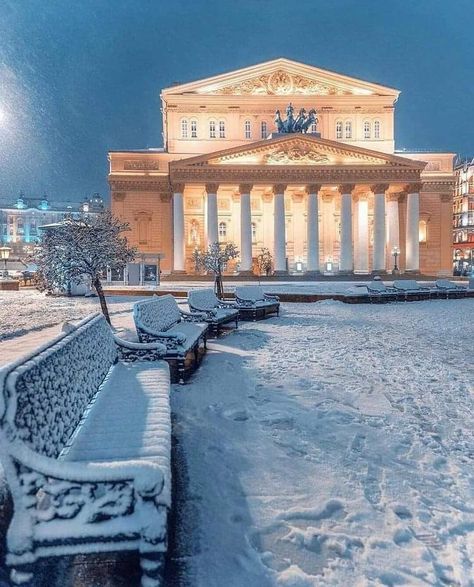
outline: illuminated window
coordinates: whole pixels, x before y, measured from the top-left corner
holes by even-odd
[[[376,120],[374,123],[374,137],[375,139],[379,139],[381,138],[381,134],[380,129],[381,131],[380,121]]]
[[[219,122],[219,138],[225,138],[225,121],[221,120]]]
[[[220,222],[218,227],[219,237],[221,240],[225,240],[225,239],[227,236],[227,226],[226,222]]]
[[[315,122],[314,121],[311,125],[311,127],[310,132],[312,133],[316,133],[317,131],[317,123]]]
[[[216,138],[216,123],[214,120],[210,120],[212,121],[209,121],[209,138],[214,139],[212,138]]]
[[[347,139],[351,139],[352,137],[352,122],[350,121],[346,121],[345,126],[345,138]]]
[[[369,121],[365,121],[364,124],[364,139],[370,139],[371,137],[371,125]]]
[[[251,139],[251,124],[250,120],[246,120],[244,124],[245,138],[247,139]]]
[[[191,120],[190,124],[191,130],[191,138],[197,138],[197,121],[195,120]]]
[[[267,124],[267,122],[266,121],[262,121],[261,124],[261,137],[262,139],[266,139],[268,135]]]
[[[419,223],[419,243],[426,243],[427,241],[427,222],[424,220],[420,220]]]
[[[257,226],[255,222],[252,222],[251,224],[251,228],[252,242],[255,243],[257,242]]]
[[[186,119],[182,119],[181,122],[181,138],[185,139],[188,138],[188,120]]]
[[[342,139],[343,137],[343,126],[342,121],[337,121],[336,124],[336,139]]]

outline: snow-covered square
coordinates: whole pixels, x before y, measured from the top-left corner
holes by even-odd
[[[281,316],[257,322],[247,322],[208,343],[208,351],[201,366],[185,386],[172,385],[174,494],[170,568],[176,585],[199,587],[261,587],[380,586],[473,585],[474,536],[473,479],[474,444],[473,401],[474,368],[471,356],[473,298],[378,305],[350,305],[335,301],[301,304],[282,304]],[[76,320],[98,309],[98,300],[58,298],[49,301],[35,292],[23,292],[17,296],[1,295],[5,315],[19,316],[16,326],[4,323],[0,352],[2,363],[58,334],[62,320]],[[131,308],[137,297],[109,298],[113,326],[120,336],[136,340]]]

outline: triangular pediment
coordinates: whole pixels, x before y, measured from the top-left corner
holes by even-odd
[[[240,96],[279,95],[295,96],[300,95],[373,95],[392,96],[396,99],[399,94],[398,90],[318,68],[287,59],[281,58],[253,66],[194,82],[178,85],[164,90],[163,95],[191,94]]]
[[[278,166],[282,167],[295,166],[337,167],[341,166],[360,167],[358,166],[393,167],[402,167],[422,170],[426,164],[422,162],[329,140],[306,134],[280,135],[248,145],[237,147],[174,162],[170,165],[208,167],[246,166]]]

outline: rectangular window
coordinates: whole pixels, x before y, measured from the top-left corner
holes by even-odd
[[[268,135],[267,126],[267,125],[266,121],[262,121],[261,124],[261,137],[262,139],[266,139]]]
[[[197,138],[197,121],[195,120],[191,120],[191,138]]]
[[[219,121],[219,138],[225,138],[225,122],[223,121]]]

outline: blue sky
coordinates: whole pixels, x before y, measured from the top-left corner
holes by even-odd
[[[285,57],[397,88],[402,92],[397,107],[396,130],[397,148],[448,150],[468,155],[474,153],[473,79],[474,43],[472,32],[474,5],[473,0],[301,0],[297,2],[267,0],[0,0],[0,198],[15,197],[21,189],[29,196],[46,192],[52,197],[77,201],[96,190],[107,196],[107,150],[162,146],[159,91],[177,81],[186,82],[279,57]]]

